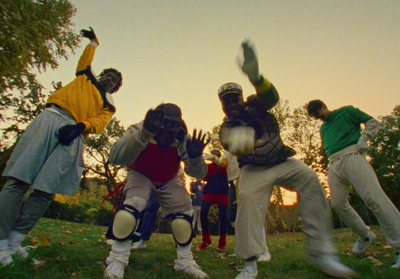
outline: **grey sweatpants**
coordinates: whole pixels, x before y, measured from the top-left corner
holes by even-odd
[[[129,169],[125,182],[124,193],[125,200],[124,198],[123,204],[131,205],[132,206],[140,211],[144,210],[147,203],[152,196],[156,198],[160,204],[163,218],[170,214],[179,213],[185,213],[189,215],[193,214],[192,206],[191,202],[190,195],[186,189],[183,180],[178,176],[176,176],[169,181],[159,189],[155,189],[153,182],[146,176],[134,170]]]
[[[356,146],[351,146],[336,153],[329,157],[330,166],[328,172],[328,181],[330,189],[332,207],[343,220],[353,231],[356,234],[363,238],[368,236],[369,229],[361,218],[349,203],[348,197],[351,184],[363,200],[368,208],[374,213],[389,244],[398,251],[400,251],[400,213],[387,196],[382,189],[375,173],[365,156],[357,152]]]
[[[295,190],[298,194],[299,213],[301,217],[302,229],[305,234],[305,250],[308,255],[328,254],[332,254],[336,252],[335,248],[332,241],[332,221],[331,210],[317,176],[315,172],[304,163],[296,159],[290,158],[288,160],[278,165],[270,167],[264,166],[245,165],[241,170],[241,175],[239,179],[238,192],[238,206],[236,224],[236,248],[236,256],[241,259],[246,259],[263,254],[265,251],[265,234],[259,232],[264,231],[265,218],[270,203],[270,199],[274,185],[278,185],[291,190]]]
[[[145,209],[146,205],[150,198],[154,196],[156,198],[160,205],[163,217],[165,217],[170,214],[179,213],[184,213],[192,217],[193,212],[190,195],[186,189],[183,180],[177,175],[159,189],[155,189],[153,182],[146,176],[134,170],[129,169],[125,182],[124,193],[124,199],[123,204],[132,206],[141,212]],[[130,240],[124,241],[119,241],[117,239],[111,249],[109,256],[106,260],[107,266],[116,260],[120,262],[125,266],[128,265],[130,253]],[[190,250],[191,243],[184,249],[181,245],[177,245],[177,255],[178,259],[182,258],[182,253],[179,249]],[[188,256],[192,259],[191,251],[189,255],[185,254],[184,257]]]
[[[6,183],[0,193],[0,240],[8,239],[11,230],[15,230],[23,234],[27,234],[35,225],[47,209],[52,200],[53,195],[39,190],[34,190],[29,196],[27,200],[23,203],[24,194],[29,190],[29,185],[22,181],[12,178],[10,178]]]

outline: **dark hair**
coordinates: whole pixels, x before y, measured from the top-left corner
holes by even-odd
[[[114,72],[119,78],[119,82],[117,84],[109,93],[113,93],[119,90],[119,89],[122,85],[122,82],[123,80],[121,72],[113,68],[108,68],[106,69],[105,69],[100,73],[99,77],[101,77],[107,73],[112,72]]]
[[[310,101],[307,105],[307,109],[308,115],[312,116],[314,114],[322,108],[327,106],[326,105],[323,101],[322,101],[318,99]]]

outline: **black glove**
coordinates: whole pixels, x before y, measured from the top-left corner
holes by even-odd
[[[89,30],[82,29],[80,32],[82,34],[80,35],[87,38],[91,40],[93,40],[97,37],[96,36],[93,29],[91,28],[93,27],[88,27],[91,29]]]
[[[60,128],[58,131],[57,137],[62,145],[70,145],[76,137],[78,137],[84,130],[86,128],[84,124],[80,122],[75,125],[66,125]]]
[[[158,128],[159,127],[160,127],[162,119],[162,112],[157,110],[156,110],[151,109],[147,111],[144,121],[143,126],[150,132],[154,134],[155,134]]]
[[[195,158],[201,156],[206,145],[210,142],[209,138],[205,141],[206,134],[205,133],[202,137],[202,132],[200,129],[198,136],[196,136],[197,131],[195,128],[193,132],[192,138],[187,141],[186,145],[186,149],[189,157],[191,158]]]

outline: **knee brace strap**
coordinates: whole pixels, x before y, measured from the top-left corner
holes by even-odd
[[[192,223],[193,221],[193,217],[183,213],[179,213],[175,214],[172,214],[171,217],[172,218],[171,227],[174,239],[176,243],[182,246],[186,246],[190,244],[194,236],[193,231]]]
[[[110,226],[109,227],[106,236],[107,238],[114,239],[122,241],[134,238],[134,235],[139,223],[140,216],[140,212],[135,208],[129,205],[123,205],[115,214]]]

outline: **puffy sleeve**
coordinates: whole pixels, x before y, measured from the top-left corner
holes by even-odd
[[[135,125],[131,125],[127,130],[124,135],[111,146],[109,158],[111,163],[118,165],[124,165],[126,166],[134,162],[138,155],[147,147],[149,139],[153,136],[147,130],[143,128],[142,122]]]

